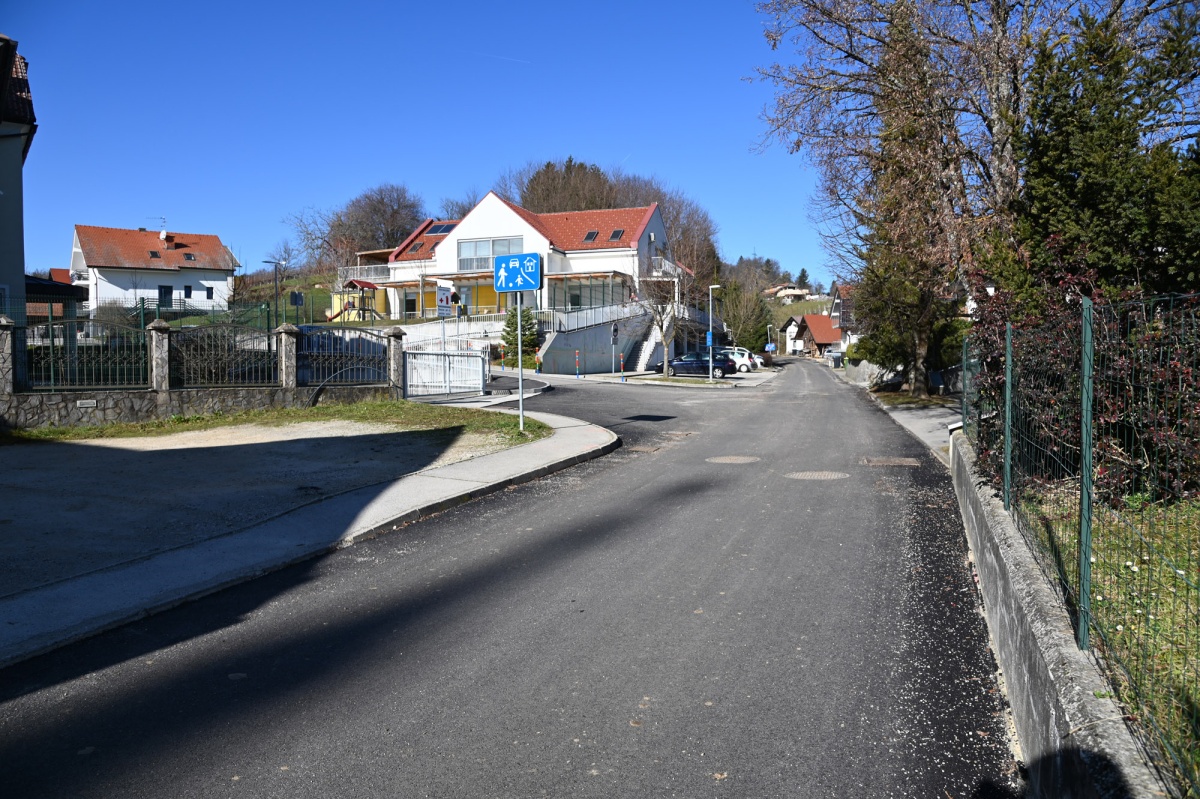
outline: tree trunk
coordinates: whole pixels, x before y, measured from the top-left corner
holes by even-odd
[[[928,398],[928,377],[925,363],[929,345],[930,334],[922,325],[914,333],[914,359],[911,367],[910,386],[910,396],[916,398]]]

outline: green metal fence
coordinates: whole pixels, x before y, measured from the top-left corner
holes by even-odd
[[[1010,330],[1003,345],[971,341],[965,346],[964,429],[980,451],[980,462],[1003,491],[1005,504],[1049,575],[1058,581],[1075,622],[1079,646],[1100,648],[1121,701],[1172,761],[1189,795],[1200,796],[1200,369],[1200,298],[1193,295],[1100,306],[1084,300],[1077,312],[1044,327]]]
[[[15,386],[18,391],[57,391],[72,389],[146,388],[149,384],[148,352],[145,331],[133,327],[93,322],[73,321],[54,323],[41,323],[17,329]]]

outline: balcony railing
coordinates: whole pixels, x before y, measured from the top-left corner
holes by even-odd
[[[386,282],[391,278],[390,264],[374,264],[362,266],[339,267],[337,279],[335,286],[335,291],[341,291],[349,280],[365,280],[373,283]]]

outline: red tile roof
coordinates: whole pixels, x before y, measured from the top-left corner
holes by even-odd
[[[462,220],[442,220],[426,219],[413,232],[409,237],[396,248],[388,258],[388,262],[422,261],[430,259],[436,247],[452,230],[446,233],[430,235],[426,233],[432,226],[450,224],[456,225]],[[423,245],[415,252],[409,252],[417,242]]]
[[[834,331],[831,318],[827,316],[818,314],[806,314],[801,319],[801,325],[807,327],[812,334],[814,341],[818,344],[833,344],[840,341],[840,333]]]
[[[178,271],[182,269],[200,269],[232,271],[239,265],[217,235],[178,233],[168,232],[166,240],[160,239],[160,232],[149,230],[135,230],[77,225],[75,227],[86,265],[90,268],[99,267]],[[157,253],[158,257],[151,256],[151,252]]]
[[[658,204],[645,207],[537,214],[504,199],[500,198],[515,213],[548,240],[552,246],[561,251],[593,250],[635,247]],[[429,259],[434,248],[444,239],[446,234],[428,235],[425,231],[438,224],[457,224],[462,220],[439,220],[427,219],[391,254],[389,262],[419,261]],[[597,231],[596,239],[590,242],[583,240],[590,231]],[[616,240],[610,240],[615,230],[622,232]],[[423,245],[414,252],[409,252],[418,243]]]
[[[28,77],[28,64],[24,57],[15,53],[16,43],[0,34],[5,50],[12,50],[12,64],[8,80],[0,82],[6,89],[4,96],[0,97],[0,120],[24,124],[35,125],[36,121]]]
[[[69,285],[73,283],[70,271],[70,269],[60,268],[51,268],[49,272],[51,280],[57,283],[61,283]]]

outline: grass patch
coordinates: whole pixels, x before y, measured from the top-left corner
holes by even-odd
[[[1091,607],[1096,644],[1113,670],[1109,675],[1121,704],[1169,751],[1183,784],[1193,786],[1184,795],[1197,797],[1200,784],[1200,614],[1200,502],[1190,501],[1166,506],[1131,496],[1120,509],[1100,502],[1093,508]],[[1078,556],[1078,482],[1068,481],[1059,487],[1039,487],[1036,495],[1026,491],[1017,507],[1019,521],[1052,565],[1067,576],[1077,594]]]
[[[342,404],[319,405],[315,407],[252,410],[229,414],[220,413],[204,416],[174,417],[142,423],[117,423],[99,426],[54,427],[25,430],[0,431],[0,445],[49,441],[71,441],[87,439],[155,436],[228,426],[250,424],[277,426],[302,422],[339,420],[391,425],[398,429],[436,431],[453,427],[466,432],[497,436],[507,443],[515,445],[546,437],[552,431],[549,426],[527,416],[524,433],[520,432],[518,416],[469,408],[425,404],[400,400],[385,400]]]
[[[931,396],[923,398],[913,397],[906,393],[887,391],[872,391],[873,395],[884,405],[888,407],[913,408],[925,408],[940,407],[957,408],[961,407],[960,401],[951,397]]]
[[[676,377],[655,376],[651,377],[640,377],[628,378],[631,381],[707,387],[729,387],[733,384],[728,383],[723,380],[714,379],[713,383],[709,385],[707,377],[695,376],[697,377]]]

